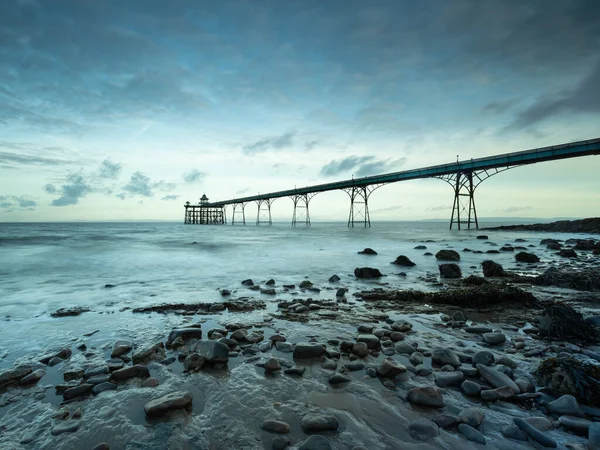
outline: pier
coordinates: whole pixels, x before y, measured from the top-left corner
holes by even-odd
[[[600,154],[600,138],[575,142],[558,145],[427,167],[317,185],[222,201],[210,202],[204,194],[197,205],[185,203],[185,224],[227,224],[226,207],[232,206],[231,225],[246,225],[245,207],[250,203],[255,203],[257,207],[256,225],[272,225],[271,206],[276,199],[286,197],[290,198],[293,204],[292,225],[310,226],[309,202],[318,193],[336,190],[342,190],[348,194],[350,201],[350,208],[347,225],[351,227],[357,226],[370,227],[371,223],[368,203],[370,195],[378,188],[390,183],[426,178],[436,178],[447,182],[453,190],[453,206],[450,221],[450,230],[455,224],[458,229],[465,228],[479,228],[475,203],[475,191],[482,182],[493,176],[509,169],[538,163]]]

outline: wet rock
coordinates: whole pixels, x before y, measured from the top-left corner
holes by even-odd
[[[293,368],[284,369],[284,373],[287,375],[298,376],[303,376],[307,368],[303,367],[291,367]]]
[[[273,288],[262,288],[264,289],[260,289],[260,293],[266,295],[276,295],[276,290]]]
[[[67,389],[63,394],[63,398],[66,400],[70,400],[77,397],[88,395],[91,393],[94,386],[90,384],[82,384],[75,387]]]
[[[515,425],[523,431],[533,440],[545,447],[555,448],[557,447],[557,443],[545,433],[539,430],[528,422],[521,418],[514,418]]]
[[[152,387],[150,388],[156,387],[159,385],[159,381],[156,378],[152,377],[150,378],[149,378],[142,383],[142,387]]]
[[[117,389],[117,385],[113,383],[108,382],[104,382],[96,385],[92,387],[92,393],[93,395],[97,395],[102,392],[108,390],[115,390]]]
[[[273,279],[269,279],[265,284],[268,286],[272,286],[276,284],[275,280]]]
[[[409,360],[414,366],[416,366],[423,363],[424,357],[422,353],[420,352],[415,352],[410,355]]]
[[[521,251],[515,255],[515,259],[517,262],[532,263],[536,263],[540,261],[539,257],[532,253]]]
[[[588,435],[589,428],[592,423],[591,421],[583,418],[565,415],[559,417],[559,421],[562,426],[578,434],[584,435]]]
[[[302,289],[307,289],[312,287],[313,285],[313,283],[308,280],[304,280],[299,284],[299,288]]]
[[[236,340],[237,341],[245,341],[248,335],[248,331],[245,329],[241,328],[236,330],[231,334],[231,338]]]
[[[463,365],[455,369],[463,373],[465,377],[477,377],[479,374],[478,370],[474,367],[472,367]]]
[[[507,387],[512,390],[514,394],[520,394],[521,392],[519,388],[510,377],[499,371],[481,364],[477,364],[477,368],[482,378],[484,378],[492,387],[497,388]]]
[[[546,387],[555,395],[571,395],[583,402],[590,404],[600,404],[600,362],[585,355],[581,354],[573,354],[561,353],[557,357],[544,360],[539,366],[535,374],[541,384]]]
[[[363,342],[358,342],[353,345],[352,349],[352,353],[356,355],[361,358],[364,358],[368,356],[369,352],[369,350],[367,344]]]
[[[585,417],[585,413],[583,411],[580,407],[576,399],[571,395],[564,395],[556,400],[547,404],[546,407],[549,412],[559,415],[565,415],[579,417]]]
[[[151,376],[147,367],[142,365],[133,365],[135,366],[130,366],[114,371],[111,375],[111,381],[122,381],[133,378],[147,378]]]
[[[317,343],[312,343],[300,342],[302,343],[297,343],[293,351],[293,357],[296,359],[303,359],[318,358],[322,357],[325,353],[325,347]]]
[[[345,288],[338,288],[336,292],[336,297],[340,298],[345,296],[346,290]]]
[[[264,367],[265,371],[269,373],[282,370],[281,369],[281,365],[279,361],[275,358],[270,358],[265,362]]]
[[[528,435],[514,424],[510,424],[502,426],[501,431],[502,435],[508,438],[520,441],[528,441]]]
[[[284,353],[289,353],[293,352],[293,347],[291,343],[287,342],[276,341],[275,348],[279,351],[283,352]]]
[[[481,432],[469,425],[465,423],[460,423],[458,427],[459,432],[468,440],[484,445],[486,445],[486,439]]]
[[[196,372],[202,370],[206,362],[205,358],[196,353],[190,353],[185,359],[183,363],[185,373],[186,372]]]
[[[343,366],[350,372],[362,370],[366,367],[365,366],[364,362],[360,361],[350,361],[352,362],[348,362]]]
[[[578,256],[576,252],[572,249],[561,249],[558,253],[559,256],[569,258],[575,258]]]
[[[378,269],[374,268],[365,267],[361,268],[357,268],[354,270],[354,274],[356,278],[365,279],[369,279],[378,278],[383,276],[381,272]]]
[[[328,439],[324,436],[318,435],[314,435],[309,437],[299,446],[299,450],[332,450],[332,446]]]
[[[267,419],[262,422],[261,427],[264,430],[268,432],[280,434],[288,434],[291,428],[289,424],[285,422],[274,419]]]
[[[328,281],[332,283],[338,282],[340,281],[340,277],[334,274],[334,275],[331,276]]]
[[[377,336],[376,336],[372,334],[360,334],[357,339],[357,342],[363,342],[367,345],[369,349],[376,349],[380,347],[380,342]]]
[[[538,326],[538,330],[541,335],[557,339],[574,339],[592,342],[597,341],[600,337],[598,329],[586,322],[581,314],[568,305],[553,305],[546,308],[539,321]]]
[[[417,265],[407,257],[404,255],[399,255],[393,263],[393,264],[405,267],[411,267]]]
[[[462,364],[459,358],[452,350],[445,348],[435,348],[432,352],[431,359],[432,357],[432,364],[436,365],[441,366],[448,364],[454,367],[458,367]]]
[[[106,382],[108,382],[110,378],[110,374],[104,374],[106,375],[101,375],[89,378],[86,381],[87,384],[95,385],[100,384]]]
[[[432,387],[417,387],[409,390],[407,394],[407,399],[410,403],[415,405],[428,407],[435,408],[441,408],[445,405],[442,397],[440,393],[436,388]]]
[[[70,421],[66,421],[59,424],[55,426],[51,429],[51,434],[55,436],[65,433],[71,433],[76,431],[79,429],[81,422],[79,421],[72,420]]]
[[[397,375],[403,373],[407,371],[406,367],[402,364],[391,357],[386,357],[381,363],[377,371],[380,376],[389,378],[393,378]]]
[[[464,327],[464,331],[474,334],[483,334],[488,333],[493,331],[491,328],[483,326],[469,326],[465,328]]]
[[[514,380],[517,385],[521,391],[521,392],[526,393],[532,393],[536,390],[535,386],[529,379],[520,377]]]
[[[472,358],[472,363],[475,368],[477,364],[481,364],[486,366],[490,366],[494,364],[495,358],[493,353],[485,350],[479,351],[474,354]]]
[[[302,417],[301,424],[302,428],[304,432],[308,434],[317,432],[328,431],[336,431],[339,427],[339,423],[336,417],[332,415],[320,414],[308,414]]]
[[[471,408],[466,408],[460,411],[458,415],[461,421],[462,422],[467,424],[475,428],[478,428],[484,420],[485,414],[482,410],[478,408],[474,408],[470,407]]]
[[[151,346],[152,347],[145,348],[138,352],[133,354],[132,358],[133,364],[146,364],[153,360],[157,360],[159,361],[165,359],[165,347],[162,341],[160,341]]]
[[[439,430],[438,425],[434,422],[428,419],[424,418],[419,419],[410,423],[408,429],[409,433],[414,439],[421,440],[425,440],[439,436]]]
[[[221,295],[225,297],[225,296],[229,296],[231,295],[231,291],[227,289],[222,289],[220,293],[221,293]]]
[[[401,354],[406,354],[410,355],[416,351],[415,347],[407,342],[396,342],[394,346],[395,352]]]
[[[579,290],[592,291],[596,291],[600,290],[600,268],[594,267],[586,267],[575,269],[560,269],[556,267],[551,267],[542,274],[535,278],[535,283],[541,285],[549,285]]]
[[[54,354],[48,355],[38,360],[43,364],[49,365],[52,366],[57,364],[50,364],[50,361],[57,358],[61,361],[58,362],[61,362],[66,359],[70,358],[72,354],[72,352],[69,348],[65,348]]]
[[[31,373],[20,379],[19,383],[22,385],[30,385],[36,383],[44,376],[46,372],[43,369],[39,369]]]
[[[110,450],[110,448],[108,444],[106,443],[100,443],[98,444],[91,449],[93,450]]]
[[[588,432],[588,450],[600,450],[600,423],[595,422],[590,425]]]
[[[462,273],[460,268],[457,264],[451,263],[446,264],[441,264],[439,267],[440,276],[443,278],[449,278],[449,279],[462,277]]]
[[[336,370],[337,366],[337,362],[328,358],[324,358],[321,367],[327,370]]]
[[[60,317],[73,316],[77,316],[84,312],[89,312],[90,310],[89,308],[85,307],[73,307],[71,308],[62,308],[52,313],[51,314],[52,317]]]
[[[203,341],[198,341],[194,349],[197,354],[205,359],[206,363],[211,365],[220,364],[227,364],[229,357],[229,347],[221,342],[217,342],[208,340],[201,340]]]
[[[145,404],[144,409],[146,416],[151,417],[155,417],[160,416],[170,411],[186,408],[192,404],[192,394],[187,391],[176,391],[153,400]]]
[[[455,386],[459,386],[463,382],[464,376],[462,372],[458,371],[454,371],[452,372],[439,372],[435,373],[435,379],[436,385],[443,388],[448,387]]]
[[[328,380],[331,385],[336,385],[350,382],[352,379],[340,373],[334,373]]]
[[[366,248],[363,250],[358,252],[358,254],[373,255],[377,255],[377,252],[374,250],[370,248]]]
[[[493,346],[502,344],[506,341],[506,337],[503,333],[497,332],[493,332],[491,333],[487,333],[483,334],[483,340],[488,344]]]
[[[450,414],[439,414],[431,419],[440,427],[445,429],[454,427],[460,423],[460,419],[456,415]]]
[[[475,237],[477,238],[475,239],[482,240],[487,240],[489,239],[487,235],[479,235]]]
[[[391,328],[395,331],[400,332],[407,332],[411,330],[413,325],[409,322],[403,320],[399,320],[397,321],[396,321],[391,324]]]
[[[93,367],[84,372],[84,377],[87,378],[91,378],[100,375],[104,375],[109,373],[109,369],[107,365],[101,365],[103,366]]]
[[[465,380],[461,385],[461,390],[465,395],[473,397],[477,397],[480,395],[481,389],[481,385],[475,382],[469,380]]]
[[[71,369],[73,370],[65,371],[63,375],[64,379],[66,382],[78,379],[83,378],[84,374],[84,370],[82,369]]]
[[[486,389],[481,391],[480,394],[481,399],[485,401],[493,401],[507,399],[512,397],[515,395],[514,391],[510,388],[505,386],[500,388],[492,389]]]
[[[498,358],[497,363],[497,364],[501,364],[511,368],[511,369],[515,370],[518,366],[516,362],[507,356],[502,356]]]
[[[126,354],[130,352],[132,348],[132,346],[131,342],[122,340],[118,340],[114,345],[111,354],[111,358],[116,358]]]
[[[450,261],[460,261],[460,257],[459,253],[453,250],[441,250],[436,253],[435,257],[439,260]]]
[[[290,439],[285,436],[277,436],[273,438],[272,443],[272,450],[283,450],[290,445]]]
[[[250,287],[250,286],[254,286],[253,280],[251,279],[246,279],[241,282],[242,285]]]

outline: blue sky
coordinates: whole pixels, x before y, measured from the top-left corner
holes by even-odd
[[[579,0],[511,1],[337,1],[215,1],[3,0],[0,9],[0,221],[61,220],[182,219],[185,200],[195,201],[205,192],[213,201],[371,174],[407,169],[494,154],[600,137],[600,2]],[[476,194],[480,216],[579,217],[598,215],[600,205],[599,156],[513,169],[483,183]],[[371,196],[372,219],[448,218],[453,198],[450,188],[439,180],[424,180],[384,186]],[[313,218],[345,220],[349,204],[344,192],[319,194],[311,204]],[[284,220],[291,218],[291,201],[281,200],[274,203],[274,217]]]

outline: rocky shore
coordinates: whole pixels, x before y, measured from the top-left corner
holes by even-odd
[[[503,226],[486,228],[483,230],[521,231],[536,231],[551,232],[574,233],[600,234],[600,218],[585,218],[587,219],[575,220],[564,220],[547,223],[535,224],[519,225]]]
[[[349,275],[324,275],[322,281],[299,278],[296,284],[280,284],[274,278],[258,282],[244,278],[221,288],[222,302],[161,304],[117,311],[132,316],[128,339],[115,338],[114,329],[94,330],[40,354],[21,355],[12,367],[0,372],[0,449],[279,449],[324,450],[328,449],[473,448],[539,448],[600,449],[600,259],[597,239],[550,240],[533,243],[518,239],[493,251],[514,252],[514,267],[508,269],[493,261],[492,251],[482,252],[480,266],[461,267],[461,256],[474,250],[440,249],[429,257],[432,271],[421,280],[429,290],[404,289],[399,283],[417,265],[404,255],[383,263],[373,248],[361,251],[366,263]],[[96,313],[92,308],[63,308],[50,315],[65,326]],[[487,235],[476,240],[490,242]]]

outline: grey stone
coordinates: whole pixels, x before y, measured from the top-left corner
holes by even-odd
[[[407,394],[407,399],[410,403],[415,405],[428,407],[435,408],[441,408],[445,405],[442,397],[440,393],[436,388],[432,387],[417,387],[409,390]]]
[[[480,394],[481,399],[487,401],[493,401],[510,398],[514,396],[514,391],[510,387],[504,386],[504,387],[493,389],[486,389],[481,391]]]
[[[465,380],[461,385],[461,389],[464,394],[468,396],[477,397],[480,395],[481,389],[481,385],[475,382],[469,380]]]
[[[502,344],[506,341],[506,337],[503,333],[497,332],[493,332],[491,333],[487,333],[483,334],[483,339],[487,344],[492,345],[498,345]]]
[[[420,352],[413,352],[410,356],[409,360],[414,366],[418,366],[418,365],[423,363],[424,357],[422,353]]]
[[[272,433],[283,434],[288,434],[291,428],[289,424],[285,422],[273,419],[267,419],[262,422],[261,427],[264,430]]]
[[[559,421],[562,426],[579,434],[586,435],[588,434],[589,428],[592,423],[591,421],[583,418],[565,415],[559,417]]]
[[[23,377],[19,382],[22,385],[28,385],[36,383],[42,378],[45,374],[46,373],[44,369],[38,369],[33,372]]]
[[[206,359],[196,353],[190,353],[185,359],[183,363],[185,373],[186,372],[196,372],[202,370],[206,362]]]
[[[284,342],[278,341],[275,344],[275,348],[279,351],[280,351],[284,353],[292,353],[293,351],[293,347],[291,343],[288,342]]]
[[[305,342],[296,344],[293,353],[294,358],[298,359],[302,359],[319,358],[323,356],[325,352],[325,347],[319,344],[315,343],[308,343]]]
[[[245,340],[248,335],[248,331],[245,329],[238,329],[231,334],[231,338],[234,339],[239,342]]]
[[[305,367],[291,367],[293,368],[284,369],[284,373],[287,375],[301,376],[305,373],[306,369]]]
[[[473,356],[472,359],[473,368],[477,366],[477,364],[481,364],[486,366],[490,366],[494,364],[495,358],[492,352],[485,350],[476,352]]]
[[[332,283],[338,282],[340,281],[340,277],[335,274],[331,276],[328,281]]]
[[[461,434],[463,434],[467,440],[479,443],[479,444],[486,445],[486,440],[482,433],[475,428],[465,423],[458,424],[458,429]]]
[[[433,417],[432,419],[439,427],[444,428],[452,428],[460,423],[460,419],[456,415],[444,413]]]
[[[414,439],[421,440],[425,440],[439,436],[439,430],[438,425],[434,422],[428,419],[424,418],[420,418],[410,423],[408,429],[409,433]]]
[[[281,365],[279,361],[275,358],[270,358],[265,362],[264,367],[266,372],[272,372],[281,370]]]
[[[526,393],[532,393],[536,391],[535,386],[529,379],[520,377],[514,380],[517,385],[521,391],[521,392]]]
[[[358,342],[353,345],[352,352],[353,353],[358,356],[362,358],[367,357],[369,352],[368,345],[364,342]]]
[[[69,420],[71,421],[66,421],[59,424],[55,426],[51,429],[51,434],[56,436],[65,433],[71,433],[77,431],[80,426],[81,421],[75,420]]]
[[[514,370],[518,367],[517,363],[513,360],[507,356],[502,355],[504,356],[499,357],[496,362],[497,364],[501,364],[509,367]]]
[[[464,365],[459,367],[455,370],[462,372],[465,376],[466,377],[476,377],[479,375],[479,371],[474,367],[468,366],[464,366]]]
[[[290,443],[290,439],[288,437],[284,436],[277,436],[273,438],[272,443],[272,450],[283,450],[287,447],[288,447]]]
[[[514,424],[518,427],[528,435],[532,439],[540,444],[545,447],[555,448],[557,447],[557,443],[545,433],[539,430],[534,426],[527,422],[521,418],[514,418]]]
[[[337,362],[328,358],[324,358],[321,367],[327,370],[336,370],[337,366]]]
[[[378,349],[380,346],[380,342],[377,336],[376,336],[372,334],[360,334],[357,339],[357,343],[363,342],[366,343],[369,349]]]
[[[93,385],[89,384],[82,384],[75,387],[65,390],[62,397],[66,400],[70,400],[77,397],[82,396],[89,395],[92,391]]]
[[[228,362],[229,356],[229,347],[221,342],[208,340],[202,340],[198,341],[195,347],[195,352],[200,356],[204,358],[208,364],[224,364]]]
[[[406,354],[410,355],[416,351],[415,347],[407,342],[404,341],[395,343],[394,348],[396,353],[402,354]]]
[[[121,381],[132,378],[148,378],[150,375],[149,371],[147,367],[142,365],[133,365],[135,366],[130,366],[114,371],[111,376],[111,381]]]
[[[192,394],[187,391],[175,391],[148,402],[144,407],[145,416],[152,417],[160,416],[172,410],[184,409],[192,404]]]
[[[435,256],[437,260],[455,261],[459,261],[460,257],[459,253],[453,250],[449,250],[445,249],[437,252]]]
[[[339,423],[336,417],[332,415],[318,414],[306,414],[301,420],[301,425],[304,432],[308,434],[316,432],[329,431],[336,431],[339,427]]]
[[[299,450],[332,450],[332,446],[328,439],[324,436],[318,435],[314,435],[309,437],[299,446]]]
[[[462,372],[458,371],[451,372],[439,372],[435,373],[435,379],[436,385],[443,388],[447,387],[458,386],[463,382],[464,376]]]
[[[111,354],[111,358],[114,358],[119,357],[130,352],[132,348],[132,346],[131,342],[122,340],[118,340],[114,345]]]
[[[470,326],[465,328],[464,327],[464,331],[474,334],[483,334],[488,333],[493,331],[491,328],[483,326]]]
[[[394,378],[397,375],[406,372],[406,368],[403,364],[390,357],[386,357],[381,363],[381,364],[377,370],[377,373],[381,376],[390,378]]]
[[[511,389],[516,394],[520,394],[521,392],[519,388],[508,376],[501,372],[492,368],[485,366],[481,364],[477,364],[477,368],[480,374],[491,386],[496,388],[507,387]]]
[[[528,435],[514,424],[509,424],[501,427],[501,432],[505,437],[516,440],[521,441],[528,441]]]
[[[551,413],[559,415],[566,415],[578,417],[585,417],[585,414],[574,397],[570,395],[564,395],[552,402],[551,402],[546,405],[547,410]]]
[[[590,425],[588,432],[588,450],[600,450],[600,422],[595,422]]]
[[[117,389],[117,385],[113,383],[108,382],[104,382],[97,385],[93,386],[92,390],[92,394],[94,395],[98,395],[100,393],[104,391],[111,390],[115,390]]]
[[[349,371],[357,371],[362,370],[366,367],[365,366],[364,362],[360,361],[353,361],[346,363],[344,367]]]
[[[102,365],[104,366],[94,367],[85,371],[84,376],[86,378],[90,378],[95,376],[107,374],[109,373],[109,369],[107,365]]]
[[[142,387],[156,387],[159,385],[159,381],[156,378],[152,377],[147,379],[142,383]]]
[[[451,263],[447,263],[439,265],[439,270],[441,278],[450,278],[448,279],[458,278],[462,277],[462,272],[460,268],[457,264]]]
[[[485,415],[484,411],[478,408],[470,407],[464,409],[460,411],[458,415],[461,421],[462,422],[467,424],[475,428],[478,428],[484,420]]]
[[[86,381],[87,384],[96,385],[106,382],[110,381],[110,374],[104,374],[106,375],[101,375],[90,378]]]
[[[334,373],[329,379],[329,383],[333,385],[341,384],[350,382],[352,379],[340,373]]]
[[[436,365],[441,366],[448,364],[452,365],[454,367],[458,367],[462,364],[459,358],[452,350],[444,348],[437,348],[432,351],[432,363]]]
[[[165,347],[162,341],[156,343],[150,347],[144,349],[132,355],[133,364],[146,364],[154,359],[159,361],[165,359]]]

